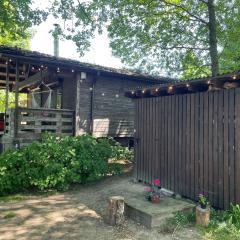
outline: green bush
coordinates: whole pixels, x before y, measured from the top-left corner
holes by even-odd
[[[48,189],[67,190],[72,183],[84,183],[98,179],[110,173],[112,174],[119,173],[119,168],[108,167],[108,159],[117,157],[117,152],[115,148],[115,143],[109,139],[97,139],[91,136],[87,135],[76,137],[56,137],[52,135],[44,135],[42,142],[34,142],[22,149],[12,150],[5,153],[0,156],[0,195],[17,192],[29,189],[43,190]]]
[[[134,155],[133,150],[130,150],[126,147],[121,146],[121,144],[120,143],[113,140],[111,140],[111,143],[114,154],[114,160],[128,160],[132,162],[134,157]]]
[[[226,211],[217,210],[211,209],[211,219],[209,227],[205,230],[205,237],[206,239],[217,240],[225,240],[232,239],[230,240],[240,239],[240,207],[237,203],[237,205],[231,205],[231,209]]]

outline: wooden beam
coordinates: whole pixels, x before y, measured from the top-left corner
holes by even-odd
[[[80,133],[80,97],[81,81],[81,77],[80,73],[77,73],[76,77],[74,78],[76,79],[75,82],[76,86],[75,97],[75,123],[74,136],[78,136]]]
[[[7,64],[6,67],[6,89],[5,104],[5,114],[8,108],[8,101],[9,87],[9,64]]]
[[[49,73],[48,69],[43,69],[45,70],[40,71],[37,73],[31,76],[20,82],[19,83],[18,88],[19,86],[19,90],[24,89],[22,88],[28,87],[38,82],[41,82],[43,78],[49,75]]]
[[[15,73],[9,73],[9,77],[15,78],[16,77]],[[0,72],[0,76],[6,77],[6,73],[4,72]],[[25,78],[25,75],[21,75],[23,74],[19,75],[19,78]]]
[[[17,59],[16,61],[16,71],[15,88],[15,109],[14,116],[15,114],[14,119],[14,137],[17,138],[18,132],[18,112],[19,108],[18,110],[19,94],[19,64]]]

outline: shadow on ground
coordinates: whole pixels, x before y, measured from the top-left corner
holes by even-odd
[[[108,226],[104,221],[107,205],[107,201],[110,196],[117,195],[121,195],[125,197],[133,197],[143,193],[143,186],[139,184],[134,184],[131,180],[131,176],[125,174],[124,176],[112,177],[102,180],[96,183],[85,186],[78,187],[73,191],[46,197],[37,196],[33,196],[26,200],[12,203],[0,203],[0,240],[8,240],[13,239],[22,240],[26,239],[33,240],[42,239],[46,240],[51,239],[62,239],[60,240],[72,239],[95,240],[128,239],[132,240],[137,239],[151,240],[158,239],[201,239],[198,233],[193,229],[182,229],[173,234],[162,235],[157,228],[153,230],[149,230],[142,226],[137,224],[127,219],[122,226],[114,227]]]

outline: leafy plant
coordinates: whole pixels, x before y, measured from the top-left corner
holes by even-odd
[[[205,234],[205,238],[203,239],[220,240],[226,240],[231,239],[235,240],[240,239],[240,224],[239,226],[240,220],[240,206],[238,205],[233,205],[232,203],[230,210],[224,211],[217,210],[211,209],[211,217],[210,224],[208,228],[203,230]]]
[[[190,211],[192,212],[178,212],[171,218],[167,219],[166,223],[162,226],[161,231],[163,233],[172,233],[176,230],[174,229],[185,227],[194,223],[195,219],[195,215],[194,211]]]
[[[45,134],[43,138],[42,142],[35,142],[21,149],[8,151],[0,156],[0,195],[32,189],[41,190],[48,189],[67,190],[71,184],[76,183],[87,183],[85,182],[96,180],[108,174],[117,174],[121,172],[121,169],[114,167],[109,168],[108,160],[115,157],[116,153],[112,148],[112,140],[107,139],[97,139],[91,136],[87,135],[76,137],[57,137],[53,135]]]
[[[153,183],[148,184],[148,187],[145,187],[146,195],[146,199],[150,201],[154,198],[156,199],[159,198],[160,200],[161,192],[161,184],[159,179],[155,179],[153,182]]]
[[[201,208],[205,209],[208,205],[209,204],[206,197],[201,193],[199,195],[199,203],[201,207]]]
[[[119,160],[126,160],[133,161],[134,154],[132,149],[131,151],[128,147],[125,147],[121,146],[121,144],[112,139],[111,143],[114,156],[114,160],[118,161]]]

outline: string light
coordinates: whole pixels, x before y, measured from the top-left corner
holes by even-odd
[[[168,90],[169,89],[171,92],[173,90],[173,86],[169,86]]]
[[[32,67],[31,69],[34,70],[36,68]]]
[[[8,65],[8,62],[6,60],[6,65]]]
[[[41,71],[41,68],[38,68],[39,71]]]
[[[237,79],[237,75],[235,73],[232,77],[233,80],[236,80]]]
[[[190,87],[190,86],[187,82],[186,87]]]
[[[9,62],[12,62],[12,59],[9,59]]]
[[[41,65],[41,69],[42,68],[45,66]]]
[[[134,91],[132,91],[131,93],[133,96],[134,92]]]
[[[142,90],[143,95],[145,92],[145,90]]]
[[[90,87],[89,90],[92,91],[93,89],[94,88]]]
[[[76,70],[72,69],[71,72],[74,73],[75,71]]]
[[[102,93],[102,96],[106,95],[104,94],[106,93]]]
[[[208,79],[207,84],[211,84],[211,81],[209,80]]]
[[[60,68],[58,66],[57,71],[58,72],[60,72]]]
[[[159,89],[157,88],[155,90],[157,93]]]
[[[115,95],[117,99],[119,96],[118,94]]]

